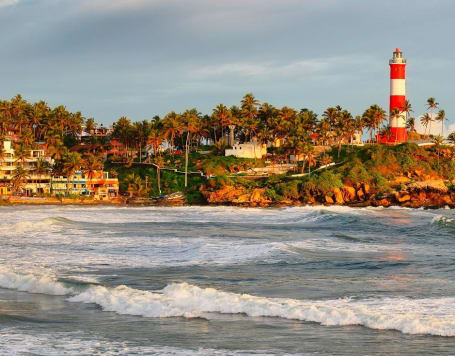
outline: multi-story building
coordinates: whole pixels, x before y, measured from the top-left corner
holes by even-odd
[[[77,171],[69,180],[65,177],[62,176],[58,177],[54,177],[51,179],[50,188],[52,195],[66,195],[67,193],[73,195],[78,195],[93,196],[95,199],[104,200],[112,199],[118,197],[118,192],[119,188],[118,179],[109,177],[109,172],[97,171],[91,173],[92,177],[89,177],[81,171]]]
[[[89,176],[80,171],[75,172],[69,179],[63,176],[57,177],[52,177],[50,170],[38,172],[37,167],[37,161],[42,160],[52,164],[53,160],[47,156],[44,146],[38,146],[39,148],[28,151],[25,157],[18,157],[14,149],[13,141],[9,140],[2,143],[3,148],[0,152],[0,196],[14,195],[12,194],[31,196],[48,194],[53,195],[81,195],[92,196],[96,199],[105,200],[117,197],[119,188],[118,179],[109,177],[108,172],[98,171],[92,172]],[[21,177],[18,177],[17,167],[23,168],[23,173]]]
[[[0,158],[0,195],[9,195],[15,193],[23,194],[28,196],[37,195],[41,195],[49,193],[49,188],[51,177],[49,171],[37,172],[37,163],[40,159],[49,163],[53,163],[51,159],[46,157],[44,148],[40,147],[36,149],[29,150],[26,156],[18,158],[15,152],[13,145],[13,141],[3,141],[3,149]],[[16,175],[16,170],[18,167],[22,167],[26,173],[18,179],[22,180],[20,191],[14,192],[13,189],[14,184],[11,184],[18,178]]]

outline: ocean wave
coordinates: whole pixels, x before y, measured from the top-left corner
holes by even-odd
[[[127,286],[110,287],[89,285],[81,292],[69,287],[50,276],[23,275],[1,268],[0,273],[0,287],[33,293],[68,296],[68,301],[98,304],[103,310],[120,314],[159,318],[170,317],[201,318],[210,318],[210,313],[229,314],[241,314],[253,317],[272,317],[318,323],[325,326],[338,326],[357,325],[380,330],[386,329],[395,330],[408,334],[426,334],[444,336],[455,336],[455,297],[413,299],[404,297],[394,298],[382,298],[360,299],[348,298],[332,300],[302,300],[278,298],[268,298],[222,291],[211,288],[202,288],[186,283],[171,284],[159,291],[138,290]]]
[[[234,314],[242,314],[252,317],[273,317],[317,323],[327,326],[361,325],[373,329],[390,329],[409,334],[427,334],[445,336],[455,336],[455,298],[435,298],[421,299],[399,298],[384,298],[356,300],[350,298],[334,300],[301,300],[260,297],[221,291],[210,288],[205,289],[185,283],[169,285],[159,292],[144,291],[122,286],[112,289],[101,286],[91,287],[83,292],[67,299],[72,302],[95,303],[105,311],[148,317],[183,317],[188,318],[209,317],[209,313]]]
[[[435,215],[432,220],[431,223],[431,224],[443,226],[451,226],[455,227],[455,217],[450,217],[443,215]]]
[[[0,267],[0,288],[13,289],[26,292],[53,295],[69,295],[75,292],[70,288],[67,288],[64,284],[59,282],[51,276],[44,275],[20,274],[2,267]]]
[[[0,226],[0,233],[7,235],[24,235],[25,233],[46,232],[57,232],[62,230],[65,226],[79,224],[74,221],[64,217],[57,216],[55,217],[48,217],[37,221],[27,220],[20,221],[12,224],[10,222],[6,225]]]

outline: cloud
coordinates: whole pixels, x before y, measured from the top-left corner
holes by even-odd
[[[3,7],[5,7],[15,5],[20,1],[18,0],[0,0],[0,8]]]
[[[337,71],[341,68],[348,70],[351,68],[357,68],[358,63],[372,63],[371,59],[359,55],[355,56],[305,59],[300,59],[286,63],[270,62],[243,62],[223,63],[216,65],[208,65],[190,70],[188,74],[190,78],[207,79],[218,79],[222,77],[253,77],[270,78],[309,77],[317,75],[325,75]]]
[[[82,0],[82,8],[86,10],[103,10],[112,11],[130,9],[135,9],[147,5],[154,5],[166,2],[162,0]]]

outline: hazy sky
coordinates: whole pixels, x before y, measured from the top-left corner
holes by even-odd
[[[424,111],[426,98],[435,96],[451,121],[455,124],[455,104],[453,98],[455,75],[455,48],[453,44],[455,1],[451,0],[108,0],[0,0],[0,98],[9,98],[18,93],[32,101],[43,99],[52,105],[63,104],[71,110],[81,110],[86,117],[94,116],[97,121],[108,124],[124,115],[136,120],[194,107],[205,113],[211,112],[212,107],[221,102],[230,105],[237,104],[245,93],[253,92],[258,99],[278,106],[307,107],[320,113],[328,106],[340,105],[359,115],[368,106],[375,103],[388,108],[389,74],[388,61],[396,47],[401,48],[408,61],[408,95],[418,116]]]

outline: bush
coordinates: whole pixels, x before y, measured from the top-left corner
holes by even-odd
[[[294,200],[298,199],[300,195],[299,192],[299,181],[295,180],[284,183],[279,183],[275,188],[277,193],[282,196],[288,199],[294,199]]]

